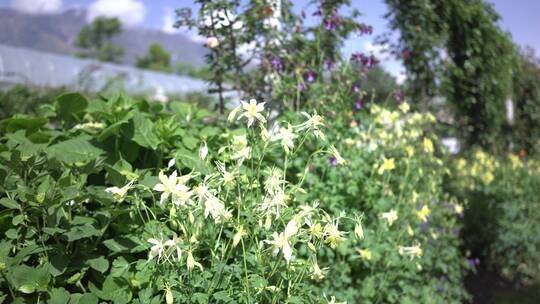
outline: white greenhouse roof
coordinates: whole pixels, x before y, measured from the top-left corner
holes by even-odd
[[[4,45],[0,44],[0,85],[26,84],[44,87],[67,87],[73,89],[94,92],[100,91],[112,86],[121,88],[130,93],[159,94],[180,94],[195,91],[207,91],[208,87],[206,81],[176,75],[139,69],[133,67],[101,62],[89,59],[83,59]]]

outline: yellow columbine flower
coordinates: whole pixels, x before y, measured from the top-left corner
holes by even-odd
[[[413,203],[417,201],[418,197],[418,196],[417,192],[413,190],[412,195],[412,201]]]
[[[426,205],[424,205],[421,210],[416,212],[418,217],[419,217],[422,222],[426,222],[427,221],[427,217],[429,216],[431,212],[428,206]]]
[[[408,157],[411,158],[413,155],[414,157],[414,148],[411,146],[406,146],[405,149],[405,151]]]
[[[464,210],[463,206],[459,204],[455,204],[454,207],[455,213],[458,214],[462,214]]]
[[[407,247],[405,246],[400,246],[398,250],[399,254],[403,256],[407,256],[411,258],[412,260],[414,257],[418,257],[422,255],[423,254],[423,250],[421,249],[420,245],[416,245],[414,246]]]
[[[393,171],[391,170],[395,169],[395,162],[393,158],[389,158],[391,159],[384,159],[383,163],[379,166],[378,173],[380,175],[381,175],[386,171]]]
[[[363,260],[370,261],[372,258],[372,252],[368,249],[357,249],[357,251],[360,255],[360,256]]]
[[[423,148],[426,153],[432,153],[434,149],[433,144],[433,142],[428,138],[424,138],[423,143]]]
[[[408,112],[410,109],[410,107],[407,102],[403,102],[399,107],[400,110],[404,113],[408,113]]]

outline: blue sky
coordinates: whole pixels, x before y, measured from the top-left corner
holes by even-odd
[[[174,9],[184,7],[195,7],[192,0],[0,0],[0,7],[12,7],[18,10],[36,14],[55,13],[70,8],[87,8],[92,15],[107,14],[117,15],[129,26],[141,26],[171,31],[174,20]],[[520,45],[529,45],[540,51],[540,19],[537,15],[540,11],[540,0],[492,0],[498,13],[502,16],[501,27],[511,33],[515,42]],[[370,37],[353,37],[347,41],[344,52],[349,53],[357,51],[379,51],[371,43],[372,37],[387,31],[387,23],[383,16],[386,11],[384,0],[353,0],[352,5],[364,14],[362,21],[374,27],[374,35]],[[395,75],[400,75],[403,69],[400,63],[387,57],[383,62],[384,67]],[[304,8],[309,1],[305,0],[294,1],[296,10]],[[314,11],[313,6],[307,12]]]

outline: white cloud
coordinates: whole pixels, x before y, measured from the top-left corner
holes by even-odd
[[[170,34],[178,33],[180,30],[174,27],[175,21],[175,14],[173,9],[167,7],[165,10],[163,19],[163,23],[161,29],[164,32]]]
[[[55,13],[59,12],[62,8],[62,0],[11,0],[11,7],[19,11],[32,14],[48,14]]]
[[[374,44],[370,41],[366,41],[364,44],[364,50],[374,55],[378,58],[386,57],[384,52],[388,50],[388,45]]]
[[[87,19],[90,21],[99,16],[114,17],[119,18],[126,27],[131,27],[139,25],[144,21],[146,12],[143,2],[139,0],[97,0],[88,7]]]

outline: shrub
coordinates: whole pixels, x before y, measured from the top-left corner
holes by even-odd
[[[310,166],[311,170],[306,178],[306,188],[310,189],[308,197],[321,199],[321,204],[335,213],[362,210],[363,239],[342,243],[336,252],[326,252],[320,263],[325,266],[333,266],[327,276],[333,278],[321,282],[320,286],[328,293],[354,303],[458,303],[467,298],[462,281],[468,265],[460,251],[461,242],[459,238],[463,205],[443,191],[443,178],[448,172],[442,160],[437,154],[443,153],[430,129],[435,119],[431,114],[410,113],[408,104],[404,103],[394,110],[372,104],[353,114],[345,115],[349,120],[343,125],[339,112],[332,120],[331,128],[327,133],[329,142],[339,142],[338,148],[348,163],[344,166],[335,166],[336,158],[319,157]]]
[[[262,105],[253,101],[232,112],[230,117],[238,116],[241,127],[230,129],[222,127],[212,113],[186,104],[172,103],[167,110],[160,104],[151,104],[121,95],[89,102],[80,94],[68,93],[58,97],[44,117],[16,116],[1,122],[0,126],[5,133],[0,142],[0,202],[3,207],[0,225],[6,237],[0,244],[2,298],[12,302],[36,301],[97,303],[101,300],[117,303],[166,303],[249,302],[320,302],[324,296],[310,281],[325,275],[317,263],[318,252],[328,254],[342,242],[356,238],[355,234],[343,230],[344,225],[360,227],[359,216],[328,213],[304,195],[303,179],[290,180],[288,171],[307,138],[320,135],[321,117],[315,114],[296,126],[284,123],[268,131]],[[318,153],[340,154],[328,144],[322,141]]]
[[[474,250],[476,255],[485,257],[487,263],[506,278],[527,284],[538,278],[540,271],[540,259],[538,255],[540,248],[540,228],[538,224],[540,220],[539,204],[537,191],[540,187],[540,162],[533,157],[529,158],[522,157],[512,154],[506,156],[496,157],[486,153],[481,150],[476,150],[466,157],[457,159],[454,163],[453,191],[469,201],[464,232],[464,238],[469,247]]]

